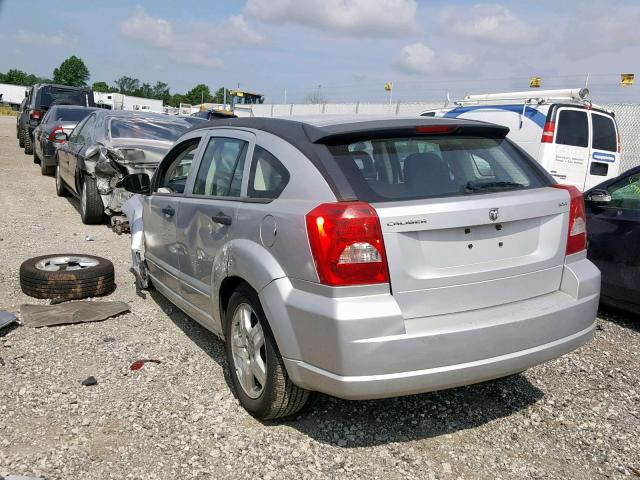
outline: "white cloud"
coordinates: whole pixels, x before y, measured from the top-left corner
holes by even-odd
[[[440,12],[439,24],[448,31],[458,36],[500,45],[523,45],[535,43],[539,37],[539,30],[526,21],[519,19],[510,9],[498,4],[489,4],[479,3],[469,9],[447,8]]]
[[[43,45],[56,47],[61,46],[68,46],[75,45],[78,41],[77,37],[68,35],[60,32],[51,34],[31,32],[20,30],[15,34],[15,40],[20,43],[28,45],[42,46]]]
[[[141,41],[150,45],[158,47],[166,47],[171,45],[174,40],[174,34],[171,24],[166,20],[150,16],[144,10],[140,8],[133,17],[128,18],[121,23],[119,29],[122,36],[134,40]]]
[[[143,9],[139,8],[135,15],[121,22],[119,29],[121,36],[126,39],[159,49],[164,52],[175,62],[211,69],[221,69],[224,65],[222,60],[212,55],[212,52],[220,51],[223,47],[232,44],[259,44],[264,41],[264,37],[250,27],[242,15],[231,16],[222,23],[216,24],[201,22],[178,25],[173,25],[167,20],[151,16]]]
[[[248,15],[267,22],[296,24],[320,30],[328,30],[349,35],[390,36],[403,36],[416,28],[416,22],[417,4],[416,0],[306,0],[302,2],[298,0],[247,0],[244,11]]]
[[[396,66],[403,71],[413,74],[423,74],[427,75],[439,73],[452,73],[465,71],[473,62],[471,58],[464,55],[449,52],[444,54],[438,54],[428,46],[421,42],[417,42],[406,46],[401,49],[399,57],[396,62]]]

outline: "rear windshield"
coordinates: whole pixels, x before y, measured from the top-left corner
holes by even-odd
[[[39,91],[39,98],[37,107],[43,108],[47,108],[53,105],[87,105],[86,93],[79,90],[70,90],[47,87],[44,88]]]
[[[181,123],[145,118],[113,118],[110,123],[110,132],[111,138],[135,138],[151,140],[174,141],[190,126],[185,122],[179,122]]]
[[[93,109],[75,108],[70,108],[66,109],[56,108],[49,116],[49,122],[78,122],[86,117],[90,113],[94,110]]]
[[[535,169],[527,158],[505,139],[456,136],[431,136],[423,137],[395,138],[368,140],[328,147],[342,169],[359,199],[368,202],[390,201],[461,195],[470,195],[500,191],[514,190],[546,186],[546,180]]]
[[[613,119],[610,117],[594,113],[593,112],[592,119],[593,135],[592,148],[606,151],[617,152],[617,138],[615,126]]]

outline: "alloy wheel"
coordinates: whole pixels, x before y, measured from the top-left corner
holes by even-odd
[[[240,385],[246,395],[253,399],[258,398],[264,392],[267,376],[267,368],[264,332],[256,314],[250,305],[243,303],[236,308],[232,319],[231,332],[231,347],[235,372]]]

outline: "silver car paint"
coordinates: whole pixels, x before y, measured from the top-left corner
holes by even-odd
[[[377,398],[452,387],[514,373],[577,348],[591,337],[598,303],[600,273],[581,253],[565,258],[568,192],[551,188],[485,195],[467,199],[454,198],[375,205],[382,222],[392,280],[390,284],[332,288],[319,284],[306,233],[304,215],[319,204],[337,200],[324,179],[303,153],[278,137],[258,130],[225,128],[194,131],[178,140],[211,135],[251,138],[240,199],[218,199],[178,195],[153,194],[145,200],[145,240],[150,274],[158,290],[200,323],[222,337],[222,316],[218,296],[224,280],[238,276],[257,291],[291,379],[302,387],[346,398]],[[518,230],[506,234],[525,244],[524,253],[513,246],[512,254],[525,259],[520,266],[515,259],[484,258],[489,267],[485,271],[474,262],[451,265],[455,256],[440,258],[443,270],[456,275],[440,275],[436,281],[403,270],[399,238],[403,230],[422,236],[415,224],[400,226],[396,224],[426,214],[430,222],[422,231],[456,229],[463,225],[494,225],[488,214],[489,208],[500,208],[502,222],[522,222],[523,237]],[[277,157],[291,173],[291,180],[278,199],[266,203],[246,200],[247,180],[254,143],[261,145]],[[232,229],[224,233],[206,217],[220,208],[233,216]],[[177,207],[178,229],[156,212],[168,203]],[[202,139],[185,191],[190,193],[206,140]],[[435,291],[435,311],[425,310],[419,296],[429,294]],[[473,241],[483,243],[489,235],[481,231]],[[464,295],[468,287],[474,294]],[[190,275],[185,275],[186,261]]]

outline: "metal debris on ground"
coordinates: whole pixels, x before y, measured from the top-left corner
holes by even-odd
[[[102,321],[130,310],[129,306],[126,302],[110,301],[101,302],[95,301],[77,301],[56,305],[39,305],[25,304],[21,305],[21,314],[22,320],[25,326],[35,328],[49,326]]]
[[[97,379],[93,376],[89,376],[84,380],[80,383],[84,386],[90,386],[97,385],[98,383]]]
[[[136,361],[131,364],[130,369],[132,371],[136,371],[141,369],[144,365],[144,364],[149,362],[158,364],[163,363],[159,360],[155,359],[142,359]]]
[[[96,237],[91,235],[87,235],[86,237],[85,235],[85,241],[90,241],[88,242],[95,241],[96,241]]]
[[[7,311],[1,310],[0,311],[0,329],[1,329],[14,323],[17,322],[17,317],[13,314]]]
[[[5,477],[0,476],[0,480],[45,480],[44,478],[40,477],[25,476],[19,475],[9,475]]]

